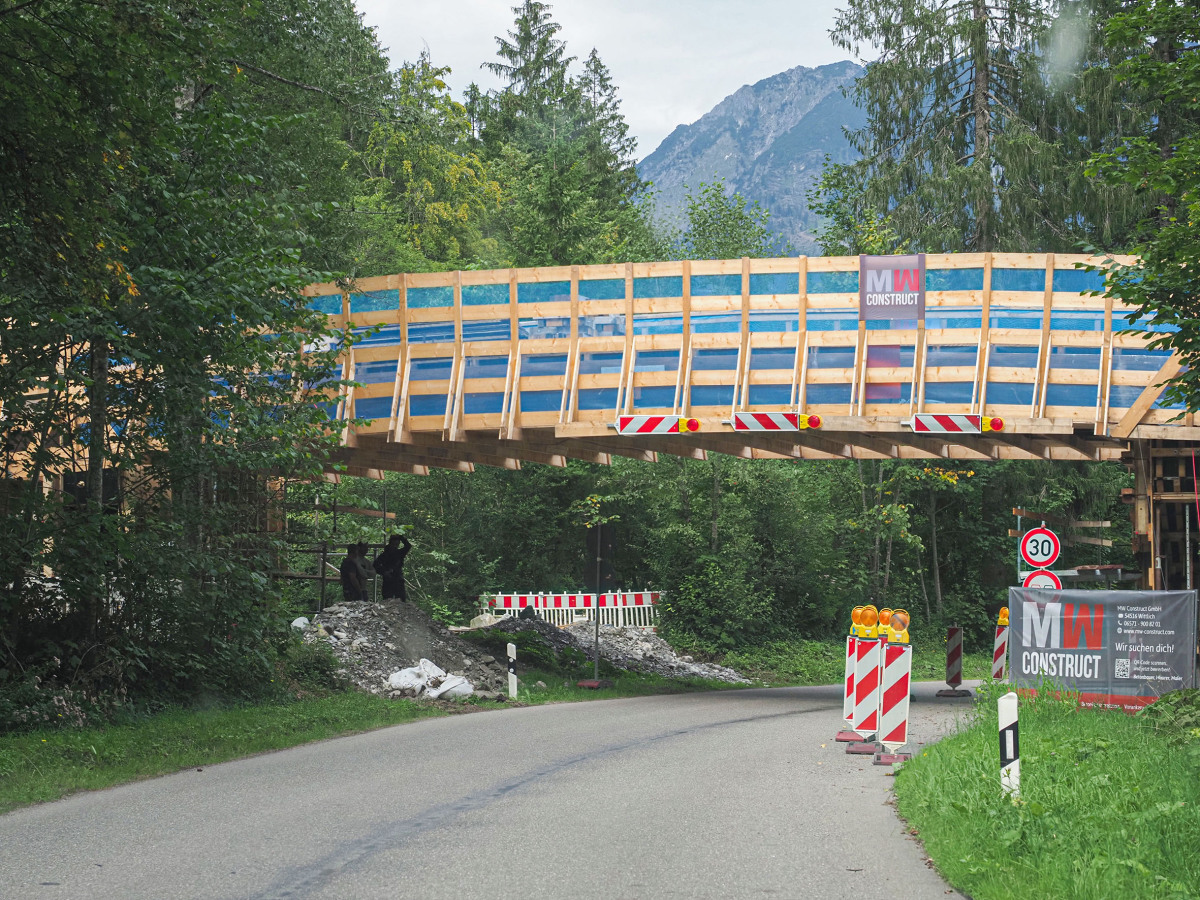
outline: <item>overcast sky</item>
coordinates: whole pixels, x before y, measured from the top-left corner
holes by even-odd
[[[798,65],[814,67],[849,58],[849,53],[834,46],[827,34],[842,0],[558,0],[550,5],[569,54],[583,60],[594,46],[612,74],[630,130],[638,139],[638,158],[646,157],[678,124],[690,124],[738,88]],[[457,100],[471,80],[486,89],[499,84],[480,64],[495,59],[496,37],[513,27],[512,0],[355,0],[367,25],[375,27],[394,67],[415,59],[426,45],[434,64],[453,68],[448,80]]]

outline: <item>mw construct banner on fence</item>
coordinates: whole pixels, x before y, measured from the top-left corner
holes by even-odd
[[[1196,660],[1196,591],[1117,591],[1029,589],[1013,587],[1009,589],[1011,625],[1009,644],[1011,677],[1013,685],[1036,688],[1047,682],[1080,693],[1083,704],[1136,711],[1169,691],[1195,686]]]

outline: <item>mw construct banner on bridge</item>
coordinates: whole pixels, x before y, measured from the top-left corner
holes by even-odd
[[[1015,686],[1035,688],[1050,684],[1080,693],[1083,704],[1136,711],[1169,691],[1195,686],[1196,662],[1196,591],[1118,591],[1029,589],[1013,587],[1009,589],[1010,624],[1010,673]]]

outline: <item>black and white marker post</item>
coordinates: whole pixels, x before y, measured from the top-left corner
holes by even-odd
[[[1005,793],[1015,797],[1019,796],[1020,767],[1019,763],[1018,708],[1018,698],[1016,692],[1009,692],[998,699],[999,749],[1001,770],[1000,775],[1001,786]]]
[[[508,681],[508,694],[510,699],[516,699],[517,695],[516,654],[516,648],[514,643],[507,643]]]

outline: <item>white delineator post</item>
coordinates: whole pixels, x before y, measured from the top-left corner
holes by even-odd
[[[516,654],[516,648],[514,643],[507,643],[508,671],[508,691],[510,699],[516,699],[517,695]]]
[[[1020,769],[1019,765],[1018,698],[1016,693],[1011,691],[998,699],[999,750],[1001,767],[1000,776],[1001,786],[1005,793],[1015,796],[1019,796]]]

